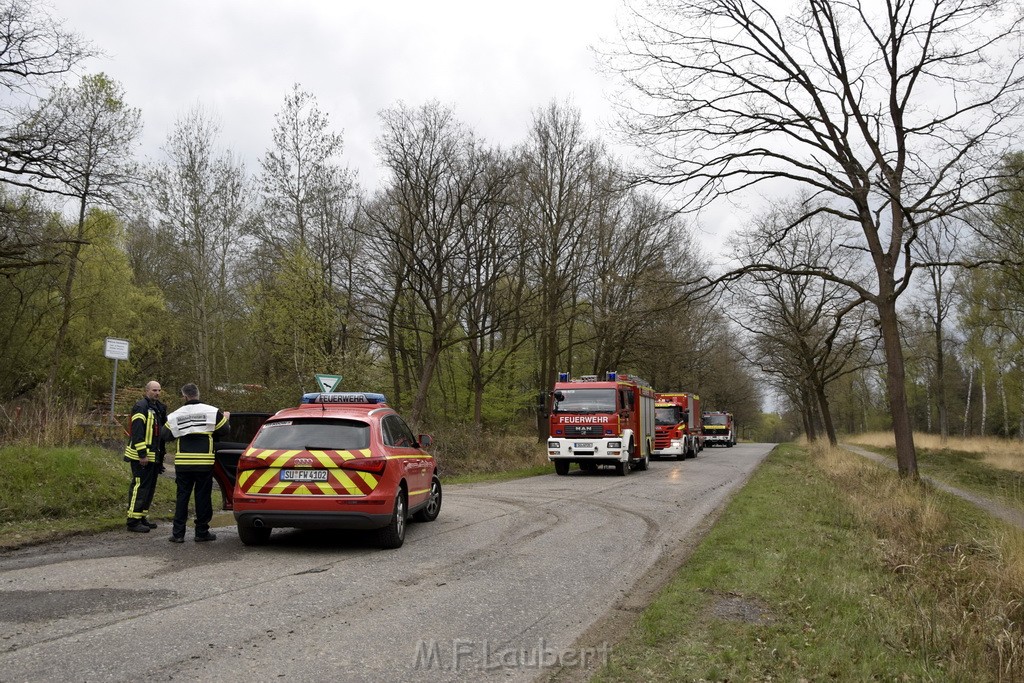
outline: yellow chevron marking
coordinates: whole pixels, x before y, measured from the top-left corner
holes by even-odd
[[[294,493],[298,495],[308,495],[312,492],[304,485],[301,485]]]
[[[344,450],[339,450],[338,453],[341,458],[346,461],[351,460],[357,458],[352,452]]]
[[[357,486],[351,479],[348,473],[341,470],[333,472],[337,481],[345,490],[349,495],[363,495],[362,491]]]
[[[289,450],[284,452],[270,463],[268,463],[268,467],[282,468],[289,459],[302,451],[299,450]]]
[[[326,452],[320,450],[312,450],[308,452],[325,468],[329,469],[335,467],[331,458]]]
[[[316,482],[315,484],[321,493],[327,495],[332,495],[337,494],[335,490],[329,483],[325,482]]]
[[[253,484],[253,489],[258,490],[262,489],[277,473],[273,470],[268,469],[263,472]]]
[[[368,472],[358,471],[358,475],[362,478],[364,482],[370,486],[371,490],[375,489],[379,481],[375,476]]]

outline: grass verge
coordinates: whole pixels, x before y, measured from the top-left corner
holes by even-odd
[[[0,529],[0,548],[6,549],[65,537],[70,535],[115,529],[125,524],[130,471],[128,465],[122,461],[120,452],[93,446],[46,447],[29,445],[12,445],[0,448]],[[174,500],[174,482],[160,477],[150,516],[154,519],[169,519],[173,516]]]
[[[610,663],[594,679],[600,681],[787,680],[1020,680],[1024,675],[1024,644],[1021,637],[1022,591],[1024,584],[1024,534],[999,523],[959,499],[899,480],[894,473],[850,453],[783,445],[771,455],[737,496],[676,578],[645,611],[627,639],[615,647]]]

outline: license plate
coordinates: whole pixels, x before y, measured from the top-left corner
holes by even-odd
[[[280,477],[280,481],[303,482],[309,482],[328,481],[328,474],[327,470],[286,470],[281,470]]]
[[[573,445],[574,448],[579,449],[593,449],[593,442],[575,442]]]

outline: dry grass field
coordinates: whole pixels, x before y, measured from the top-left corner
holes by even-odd
[[[950,437],[944,447],[939,436],[933,434],[915,433],[914,438],[915,444],[918,448],[936,451],[943,450],[978,454],[982,463],[1000,469],[1024,473],[1024,442],[1017,440],[1010,440],[991,437]],[[870,432],[861,434],[846,436],[843,441],[853,444],[881,448],[895,448],[892,432]]]

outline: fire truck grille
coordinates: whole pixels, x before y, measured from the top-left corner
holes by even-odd
[[[669,447],[671,442],[671,436],[667,433],[660,433],[655,435],[655,448],[660,450]]]
[[[599,437],[603,436],[603,427],[600,425],[567,425],[565,428],[565,435],[568,437]]]

